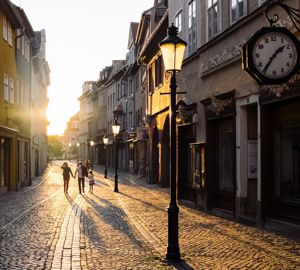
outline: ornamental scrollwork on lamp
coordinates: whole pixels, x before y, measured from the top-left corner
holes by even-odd
[[[226,99],[218,99],[215,95],[211,94],[210,97],[211,102],[210,104],[206,106],[206,110],[207,110],[214,112],[218,117],[225,109],[225,108],[232,104],[233,99],[231,97]]]

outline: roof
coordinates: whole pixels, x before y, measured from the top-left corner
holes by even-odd
[[[35,33],[25,12],[23,9],[10,2],[11,5],[15,13],[18,18],[19,22],[22,24],[22,28],[26,29],[25,30],[26,35],[31,38],[35,36]]]
[[[5,15],[8,19],[14,29],[16,29],[21,28],[21,24],[14,10],[10,1],[8,0],[1,0],[0,3],[0,8],[4,13]]]

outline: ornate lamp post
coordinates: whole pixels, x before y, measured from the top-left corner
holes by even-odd
[[[94,141],[90,141],[91,151],[91,167],[93,170],[93,151]]]
[[[79,161],[79,151],[80,143],[78,142],[76,143],[77,149],[77,164]]]
[[[108,139],[105,135],[103,138],[104,148],[106,153],[105,154],[105,164],[104,173],[104,177],[107,178],[107,152],[108,154],[107,149]]]
[[[112,128],[115,140],[115,181],[114,192],[119,192],[118,189],[118,176],[117,172],[118,162],[118,143],[117,139],[120,129],[120,125],[117,120],[117,118],[116,116],[112,125]]]
[[[168,208],[168,244],[166,258],[168,260],[180,260],[180,256],[178,236],[178,219],[179,209],[177,205],[177,189],[176,184],[177,180],[176,171],[176,104],[176,88],[177,88],[176,81],[176,72],[180,72],[181,68],[185,49],[187,43],[177,36],[179,30],[173,24],[168,30],[168,36],[164,40],[160,42],[160,46],[166,71],[172,73],[170,85],[170,105],[169,109],[170,125],[170,204]]]

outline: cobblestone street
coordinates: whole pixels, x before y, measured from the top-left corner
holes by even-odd
[[[109,179],[104,179],[102,167],[95,170],[96,185],[93,194],[88,193],[88,186],[86,182],[85,194],[78,195],[77,180],[71,178],[69,194],[63,194],[63,183],[60,166],[61,162],[52,164],[41,178],[36,179],[31,186],[23,189],[19,192],[8,193],[0,196],[0,269],[112,269],[300,269],[300,244],[297,240],[256,228],[243,225],[198,211],[180,204],[179,228],[181,256],[185,263],[178,265],[169,265],[164,260],[167,242],[167,208],[169,200],[168,189],[159,188],[155,185],[149,185],[134,176],[124,173],[119,173],[119,193],[113,193],[113,173],[108,173]]]

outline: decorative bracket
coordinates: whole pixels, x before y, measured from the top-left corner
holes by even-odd
[[[266,8],[264,12],[264,14],[271,27],[279,20],[279,18],[278,14],[274,13],[273,16],[275,17],[274,19],[269,17],[268,13],[270,8],[275,5],[277,5],[284,9],[290,18],[296,29],[300,32],[300,10],[299,10],[281,2],[275,1],[273,0]]]

